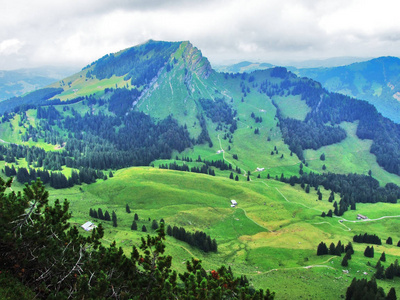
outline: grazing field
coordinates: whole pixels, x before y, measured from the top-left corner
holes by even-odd
[[[327,146],[322,147],[317,150],[305,150],[304,152],[306,160],[309,164],[310,168],[322,171],[322,167],[325,163],[326,168],[326,172],[339,173],[345,174],[350,173],[367,174],[370,169],[372,173],[372,176],[378,180],[381,185],[392,182],[398,185],[400,184],[400,177],[394,174],[388,172],[378,165],[375,155],[371,154],[370,151],[372,140],[362,140],[357,137],[356,132],[358,123],[353,123],[343,122],[340,126],[346,130],[347,137],[342,142]],[[326,158],[324,162],[319,159],[322,153],[324,153]]]
[[[231,267],[236,275],[245,275],[256,288],[270,288],[277,292],[277,299],[305,298],[310,299],[336,299],[344,294],[353,277],[368,278],[375,272],[373,267],[384,250],[387,255],[387,266],[400,256],[400,248],[395,245],[400,237],[398,231],[400,204],[358,204],[356,212],[348,210],[342,218],[320,218],[321,211],[326,211],[333,206],[326,199],[318,202],[315,189],[307,194],[298,186],[293,187],[278,181],[254,178],[250,181],[234,181],[227,178],[147,167],[118,170],[112,178],[89,185],[62,190],[50,190],[51,198],[69,198],[73,218],[72,222],[78,226],[89,220],[97,224],[100,220],[89,217],[89,208],[117,213],[118,227],[112,227],[112,222],[102,221],[105,226],[104,243],[111,243],[114,239],[128,254],[133,244],[138,245],[141,237],[155,232],[151,228],[152,220],[164,219],[167,225],[183,227],[189,232],[200,230],[215,238],[218,244],[218,253],[206,253],[185,243],[168,236],[166,240],[167,252],[174,256],[173,265],[177,270],[184,271],[184,262],[192,257],[201,259],[206,270],[211,270],[223,264]],[[367,244],[353,243],[355,252],[347,268],[341,266],[342,257],[326,255],[316,256],[317,245],[323,240],[328,246],[332,242],[336,245],[339,240],[346,245],[354,235],[365,232],[377,234],[383,241],[382,245],[375,246],[375,258],[367,258],[362,255]],[[389,282],[377,281],[387,292],[392,285],[400,289],[400,283],[397,279]],[[135,212],[139,216],[137,232],[130,229]],[[371,219],[366,221],[356,220],[356,213],[366,214]],[[383,243],[389,236],[393,238],[393,245]],[[235,208],[230,207],[232,198],[239,203]],[[126,203],[131,208],[130,214],[125,211]],[[148,229],[147,234],[141,231],[143,224]],[[349,269],[349,274],[343,273],[342,269]],[[393,218],[380,218],[385,216]]]

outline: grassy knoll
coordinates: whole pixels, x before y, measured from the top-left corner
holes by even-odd
[[[283,97],[279,96],[275,96],[274,99],[275,102],[278,106],[282,113],[283,117],[287,117],[292,118],[299,120],[304,120],[306,116],[311,110],[307,105],[306,102],[301,100],[301,96],[298,95],[294,96],[290,95],[290,96]]]
[[[222,264],[230,266],[236,274],[245,274],[255,287],[269,287],[277,292],[277,299],[290,299],[297,297],[320,299],[336,299],[344,294],[353,277],[370,277],[374,270],[368,266],[369,261],[373,266],[383,251],[387,254],[387,261],[392,262],[400,256],[400,248],[392,245],[375,246],[375,258],[367,259],[362,254],[367,245],[353,243],[356,252],[349,264],[349,274],[344,274],[340,265],[342,257],[316,256],[317,245],[322,241],[328,244],[340,240],[346,245],[356,233],[375,233],[384,239],[391,235],[395,244],[400,237],[397,226],[399,219],[385,219],[367,222],[355,222],[355,212],[349,211],[343,215],[344,223],[339,223],[340,218],[320,218],[321,211],[326,211],[333,206],[327,200],[328,191],[322,191],[324,196],[322,201],[317,201],[316,191],[312,189],[308,195],[298,186],[293,187],[274,180],[256,179],[236,182],[225,178],[193,173],[164,170],[148,167],[139,167],[117,171],[113,178],[90,185],[61,190],[49,190],[52,198],[66,198],[71,201],[72,221],[77,225],[92,219],[88,216],[89,208],[116,211],[118,219],[118,228],[113,228],[111,222],[105,222],[105,243],[111,243],[114,239],[128,254],[133,244],[138,245],[141,237],[147,234],[140,231],[144,224],[151,234],[151,221],[164,219],[167,225],[183,226],[188,231],[202,230],[218,241],[218,253],[205,253],[171,237],[166,237],[167,252],[174,256],[174,268],[183,271],[185,261],[193,257],[201,259],[206,270],[210,270]],[[380,204],[358,204],[356,212],[366,214],[371,218],[379,218],[385,215],[400,215],[400,205]],[[135,213],[139,216],[138,231],[129,230]],[[400,289],[400,281],[381,283],[387,292],[392,285]],[[236,208],[230,208],[230,199],[234,199],[239,203]],[[132,214],[125,213],[125,204],[130,206]],[[93,220],[96,224],[100,220]]]
[[[372,176],[378,180],[383,185],[389,182],[400,184],[400,177],[386,171],[377,164],[375,155],[370,153],[370,149],[372,142],[371,140],[361,140],[356,135],[357,123],[351,123],[343,122],[340,126],[346,130],[347,136],[342,142],[327,146],[322,147],[317,150],[308,150],[304,151],[306,160],[311,168],[322,171],[323,163],[327,167],[326,172],[341,173],[352,173],[367,174],[370,169],[372,172]],[[319,159],[322,153],[325,153],[326,160],[322,161]]]

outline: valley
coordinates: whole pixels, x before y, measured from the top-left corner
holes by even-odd
[[[8,100],[0,103],[0,110],[3,114],[0,123],[0,176],[5,180],[9,175],[16,176],[11,189],[22,192],[24,183],[46,175],[51,204],[57,199],[70,201],[71,223],[79,228],[86,221],[104,225],[103,244],[110,246],[113,241],[129,256],[133,246],[139,247],[141,238],[157,233],[151,229],[153,220],[163,219],[166,226],[183,226],[187,232],[203,231],[218,243],[218,252],[206,252],[170,236],[166,237],[166,253],[172,256],[172,268],[183,273],[192,257],[202,260],[204,269],[209,272],[222,265],[231,268],[236,276],[245,275],[253,289],[269,289],[276,292],[275,299],[337,299],[343,296],[354,277],[369,279],[376,273],[375,266],[382,252],[386,254],[385,268],[400,257],[398,225],[400,221],[400,163],[400,130],[398,125],[383,117],[368,103],[326,91],[318,82],[297,76],[280,67],[250,73],[236,74],[215,72],[200,51],[188,42],[172,43],[150,41],[145,44],[105,56],[74,75],[50,86],[37,97],[21,97],[15,102]],[[339,240],[344,245],[353,244],[355,252],[345,267],[341,265],[344,254],[317,256],[318,243],[337,244]],[[366,233],[380,236],[383,244],[375,246],[374,259],[363,256],[367,244],[353,242],[353,236]],[[119,226],[89,216],[89,209],[116,212]],[[376,280],[387,294],[391,286],[400,291],[400,278]],[[137,230],[131,230],[134,214],[138,215]],[[368,216],[367,220],[357,220],[357,214]],[[237,200],[237,206],[231,208],[231,200]],[[385,244],[389,236],[394,244]],[[78,229],[85,237],[90,234]],[[125,212],[128,204],[132,213]],[[147,232],[140,230],[145,225]]]

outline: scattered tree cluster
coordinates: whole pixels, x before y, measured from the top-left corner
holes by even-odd
[[[317,256],[326,255],[332,255],[341,256],[342,253],[346,253],[349,252],[351,256],[354,252],[353,247],[350,241],[345,247],[341,242],[340,240],[336,245],[332,242],[328,248],[326,244],[323,242],[320,243],[317,248]]]
[[[386,261],[381,259],[384,254],[384,252],[383,252],[381,257],[378,261],[375,267],[376,271],[374,276],[378,279],[392,279],[395,277],[400,277],[400,267],[397,259],[386,268],[380,263]]]
[[[254,112],[251,113],[251,119],[252,117],[255,121],[255,123],[262,123],[263,120],[262,117],[259,117],[254,114]]]
[[[383,300],[388,299],[396,299],[396,296],[394,288],[391,288],[387,296],[384,291],[381,287],[378,287],[375,278],[372,278],[369,282],[366,278],[360,279],[354,278],[351,283],[346,292],[346,300],[359,299],[374,299],[379,300],[377,299]],[[393,297],[394,294],[394,298]]]
[[[201,265],[201,261],[193,259],[187,262],[187,271],[179,274],[171,268],[172,257],[164,254],[165,248],[164,226],[162,222],[156,236],[143,237],[139,248],[132,246],[131,256],[126,256],[123,250],[114,242],[109,246],[102,245],[101,240],[104,235],[104,230],[101,224],[88,235],[83,236],[78,228],[70,224],[69,202],[56,200],[52,206],[48,202],[49,194],[39,180],[30,186],[26,184],[23,193],[6,192],[12,183],[11,179],[5,182],[0,177],[0,244],[1,250],[0,263],[3,271],[10,274],[34,291],[37,299],[108,299],[112,298],[121,299],[167,299],[171,298],[186,299],[219,299],[239,297],[243,299],[274,299],[274,292],[250,289],[243,279],[234,277],[230,269],[223,267],[207,272]]]
[[[296,176],[292,176],[288,178],[281,176],[280,181],[293,185],[299,183],[304,190],[309,193],[311,187],[318,189],[319,186],[323,186],[326,190],[330,190],[334,193],[340,194],[341,198],[339,203],[334,202],[334,214],[340,216],[349,209],[355,210],[356,206],[356,203],[373,203],[382,202],[397,203],[397,201],[400,197],[400,188],[396,185],[392,183],[385,184],[385,187],[380,187],[378,181],[370,176],[355,174],[336,174],[328,172],[329,173],[317,174],[312,172],[308,173],[304,173],[298,177]],[[331,193],[329,202],[333,201],[333,194]],[[328,216],[328,214],[323,214],[323,216]]]
[[[382,245],[382,241],[381,240],[377,235],[373,234],[364,233],[362,236],[362,234],[356,235],[353,237],[353,241],[359,243],[365,243],[378,245]]]
[[[168,225],[167,230],[167,234],[177,239],[185,242],[192,246],[196,247],[206,252],[217,252],[217,243],[215,239],[211,239],[211,237],[205,233],[201,231],[197,231],[193,233],[187,231],[182,227],[172,226]]]
[[[214,100],[206,99],[198,99],[207,117],[210,118],[213,123],[220,123],[222,122],[228,125],[232,125],[235,121],[234,118],[238,112],[232,109],[230,105],[226,102],[224,98],[218,98]]]
[[[115,211],[112,212],[112,218],[110,215],[108,211],[106,210],[104,214],[101,208],[95,209],[90,208],[89,213],[89,215],[93,218],[95,218],[106,221],[112,221],[114,227],[117,227],[117,217]]]
[[[364,252],[364,256],[366,257],[373,258],[374,256],[374,248],[373,246],[369,247],[371,246],[367,246]]]

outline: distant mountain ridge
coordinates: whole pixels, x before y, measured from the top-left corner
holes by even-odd
[[[13,97],[20,96],[24,94],[44,87],[77,71],[75,69],[65,68],[45,67],[40,68],[25,69],[13,70],[6,70],[0,71],[0,101],[2,101]]]
[[[340,58],[323,61],[314,61],[299,63],[297,67],[289,66],[286,68],[299,76],[311,78],[321,83],[323,87],[332,92],[336,92],[359,99],[365,100],[374,105],[382,115],[389,118],[397,123],[400,123],[400,58],[387,56],[368,60],[358,59],[362,61],[349,64],[344,63],[356,60],[356,58],[338,59]],[[254,63],[246,61],[227,66],[220,66],[216,68],[218,71],[231,73],[241,73],[267,69],[274,66],[268,63]],[[324,67],[304,67],[309,65],[328,65]],[[340,66],[328,66],[336,64],[345,64]]]
[[[360,99],[366,100],[372,104],[385,116],[400,124],[400,59],[396,57],[381,57],[367,61],[344,66],[331,68],[322,68],[302,69],[292,70],[298,75],[311,78],[321,83],[328,91],[336,92]]]

